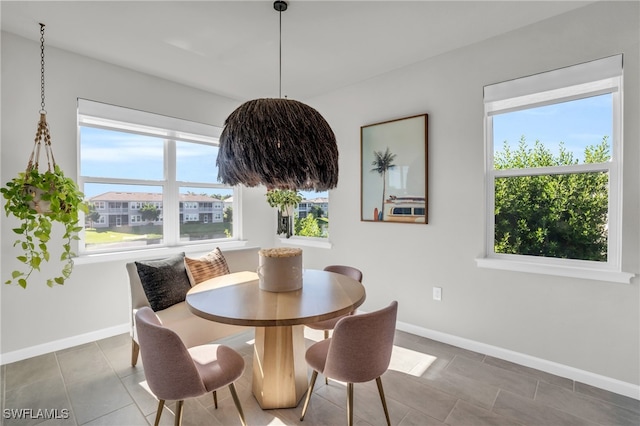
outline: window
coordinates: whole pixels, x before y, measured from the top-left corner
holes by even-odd
[[[78,103],[80,174],[79,183],[91,208],[85,219],[85,232],[79,248],[80,253],[123,251],[152,247],[185,245],[194,242],[221,241],[238,239],[237,222],[234,218],[234,201],[239,199],[237,189],[217,183],[216,162],[220,129],[210,126],[80,99]]]
[[[295,210],[294,215],[294,236],[303,237],[328,238],[329,232],[329,209],[328,192],[319,192],[299,191],[303,198]]]
[[[621,272],[621,252],[622,82],[622,55],[608,58],[485,87],[485,121],[487,220],[487,258],[479,260],[478,265],[582,277],[579,270]],[[591,274],[588,278],[602,279],[603,275]]]

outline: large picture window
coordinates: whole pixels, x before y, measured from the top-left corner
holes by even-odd
[[[487,257],[479,261],[480,266],[493,266],[506,269],[521,269],[527,271],[586,277],[600,279],[605,276],[581,271],[621,272],[622,120],[622,55],[604,59],[485,87],[485,126],[487,217]]]
[[[234,206],[238,199],[237,189],[217,183],[216,161],[220,128],[84,100],[79,100],[79,144],[80,184],[89,206],[89,212],[85,218],[85,231],[79,247],[80,253],[122,251],[164,246],[171,246],[237,239],[237,222],[234,218]]]

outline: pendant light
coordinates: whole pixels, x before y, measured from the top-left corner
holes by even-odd
[[[288,3],[280,0],[274,2],[273,7],[279,14],[280,21],[279,74],[279,98],[260,98],[243,103],[226,119],[225,126],[221,135],[217,164],[219,172],[217,180],[230,185],[242,184],[252,187],[262,184],[271,189],[283,189],[324,191],[336,187],[338,180],[338,151],[335,136],[331,128],[319,112],[304,103],[282,97],[281,91],[282,79],[282,12],[287,11]]]

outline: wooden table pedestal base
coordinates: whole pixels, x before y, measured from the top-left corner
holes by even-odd
[[[297,406],[307,390],[308,384],[307,366],[305,359],[304,325],[287,326],[255,327],[255,334],[252,391],[262,409],[292,408]]]

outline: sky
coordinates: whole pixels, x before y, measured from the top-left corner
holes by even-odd
[[[80,172],[83,176],[145,180],[162,180],[164,171],[164,140],[159,138],[90,127],[81,127],[81,159]],[[176,146],[176,179],[183,182],[217,184],[218,169],[215,164],[218,150],[215,146],[177,141]],[[87,184],[83,190],[88,198],[110,191],[133,192],[137,191],[152,192],[161,192],[161,187],[152,185],[142,186],[99,184]],[[181,188],[180,193],[192,192],[201,193],[231,195],[234,191],[222,189],[191,186]],[[328,196],[328,192],[317,192],[300,191],[306,199]]]
[[[599,144],[605,135],[609,137],[610,143],[612,136],[612,94],[606,94],[568,102],[497,115],[493,116],[494,140],[494,152],[502,151],[504,140],[509,141],[509,145],[512,150],[516,148],[523,134],[526,138],[530,148],[537,139],[547,147],[557,154],[560,141],[564,142],[565,148],[583,163],[585,147]]]
[[[494,142],[494,152],[502,150],[504,140],[508,141],[511,148],[515,150],[523,134],[531,148],[537,139],[553,152],[557,152],[560,141],[582,163],[585,146],[599,144],[605,135],[612,137],[612,94],[606,94],[583,99],[497,115],[493,116]],[[160,138],[89,127],[81,127],[81,175],[85,176],[147,180],[161,180],[163,176],[164,141]],[[215,162],[219,148],[211,145],[180,142],[176,144],[177,165],[176,170],[177,180],[195,183],[216,184],[218,172]],[[110,191],[129,191],[160,192],[160,186],[138,186],[95,184],[87,184],[83,189],[88,198]],[[182,188],[181,193],[191,192],[215,194],[232,194],[231,190],[191,186]],[[300,191],[305,199],[328,197],[328,192]]]

